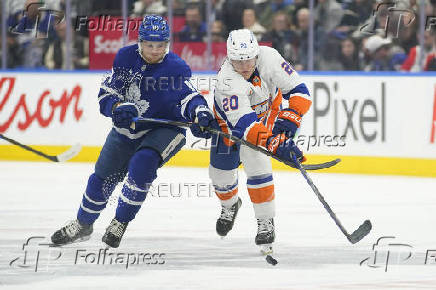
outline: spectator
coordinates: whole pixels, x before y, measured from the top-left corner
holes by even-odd
[[[337,37],[343,39],[347,38],[354,30],[358,29],[359,25],[359,22],[357,14],[349,10],[344,10],[344,13],[338,26],[334,29],[333,34]]]
[[[342,41],[348,38],[353,31],[358,28],[358,19],[357,15],[353,12],[349,10],[344,10],[344,13],[342,17],[340,22],[336,28],[327,34],[320,34],[324,36],[324,37],[320,39],[318,37],[318,41],[320,44],[320,49],[316,51],[318,54],[318,61],[317,65],[320,70],[355,70],[354,68],[346,69],[344,68],[344,64],[341,62],[345,59],[341,57],[342,51]],[[353,43],[345,42],[344,45],[348,48],[354,47]],[[354,49],[356,52],[357,54],[357,49]],[[350,58],[346,60],[351,61]]]
[[[432,34],[433,44],[433,48],[432,52],[428,54],[425,63],[424,70],[427,71],[436,71],[436,30],[433,30]]]
[[[259,42],[264,34],[265,34],[266,30],[263,26],[258,23],[256,17],[255,10],[251,8],[244,9],[242,22],[243,24],[243,28],[245,28],[253,32]]]
[[[418,45],[417,45],[411,49],[405,62],[402,64],[401,69],[403,71],[417,72],[421,70],[419,60],[420,62],[421,57],[425,60],[426,60],[428,55],[433,52],[434,49],[433,44],[434,46],[433,41],[431,33],[429,31],[425,31],[424,34],[424,49],[423,49]],[[419,40],[419,35],[417,37]]]
[[[282,12],[288,15],[292,15],[293,9],[294,11],[294,6],[292,5],[293,1],[294,0],[272,0],[270,4],[265,7],[265,10],[260,14],[259,21],[263,26],[269,29],[271,28],[272,21],[274,14],[279,13],[277,12]]]
[[[186,5],[185,0],[173,0],[173,6],[172,4],[173,14],[175,16],[184,16],[185,14],[185,9]]]
[[[289,16],[282,12],[277,12],[273,18],[271,31],[267,32],[261,41],[268,42],[272,42],[272,46],[289,62],[293,63],[296,58],[297,54],[297,42],[298,38],[297,33],[290,29],[290,21]]]
[[[340,39],[331,33],[330,36],[326,38],[326,40],[323,44],[322,48],[317,54],[317,58],[316,65],[317,69],[323,71],[335,71],[342,70],[342,66],[339,60],[340,48]]]
[[[47,13],[40,13],[37,9],[43,6],[40,0],[26,0],[20,11],[9,11],[9,15],[13,17],[8,20],[12,21],[11,25],[18,34],[16,34],[16,41],[13,42],[18,45],[17,49],[19,50],[21,55],[20,58],[21,62],[16,64],[15,67],[35,68],[41,68],[43,64],[43,59],[44,47],[46,40],[44,37],[50,33],[51,28],[49,19],[51,14]],[[40,37],[35,39],[35,33],[28,33],[33,32],[32,28],[35,24],[38,16],[42,17],[36,30],[36,36]],[[54,6],[48,6],[53,9],[60,10],[60,2],[54,3],[50,0],[48,4],[54,4]],[[22,11],[26,11],[25,16],[24,17]],[[16,1],[19,3],[23,4],[23,1]],[[13,5],[15,9],[19,6]]]
[[[337,0],[319,0],[317,5],[315,9],[315,19],[317,19],[320,27],[323,32],[328,33],[332,31],[333,29],[337,27],[341,20],[344,12],[340,4],[335,1]]]
[[[211,0],[211,14],[209,19],[210,23],[212,23],[216,20],[221,20],[222,22],[222,12],[223,0]],[[201,0],[202,6],[201,12],[203,16],[204,15],[206,21],[207,11],[207,0]]]
[[[6,44],[7,52],[7,57],[6,68],[13,68],[21,66],[23,57],[22,49],[20,43],[20,37],[23,35],[7,32]],[[19,22],[22,15],[23,7],[25,7],[25,0],[6,0],[5,6],[6,10],[7,18],[7,24],[10,29],[16,26]]]
[[[221,19],[226,26],[228,32],[233,30],[242,28],[242,14],[245,8],[253,8],[253,4],[251,0],[225,0],[222,6],[222,12],[221,10],[222,19]]]
[[[45,51],[44,60],[44,64],[46,68],[51,69],[66,69],[66,64],[65,60],[66,56],[66,45],[65,41],[66,33],[67,26],[64,20],[55,26],[55,34],[54,38],[50,43]]]
[[[162,0],[142,0],[134,2],[134,5],[132,17],[142,17],[147,14],[152,14],[163,15],[167,12],[167,8],[163,4]]]
[[[121,16],[122,15],[121,8],[121,1],[119,0],[107,0],[103,1],[99,0],[91,0],[92,2],[92,9],[91,7],[92,14],[97,16],[100,15]]]
[[[212,38],[212,42],[225,42],[226,40],[226,30],[224,25],[221,20],[217,20],[213,22],[211,29]]]
[[[310,12],[308,8],[303,8],[297,11],[297,25],[298,45],[296,65],[295,68],[298,70],[305,70],[309,68],[307,66],[308,62],[308,51],[309,49],[308,40],[309,22]],[[314,35],[314,52],[318,52],[321,41],[322,34],[320,32],[317,28],[315,28]],[[315,61],[314,59],[314,64],[318,63],[316,62],[317,57],[314,54]]]
[[[341,45],[339,57],[339,63],[340,61],[342,67],[341,70],[348,71],[358,71],[360,70],[359,57],[358,50],[356,45],[352,38],[346,38],[341,41]]]
[[[346,9],[350,10],[356,14],[358,19],[358,24],[363,24],[367,19],[371,17],[373,9],[372,4],[373,0],[352,0],[354,1],[349,1],[345,6]]]
[[[6,67],[9,68],[21,67],[23,60],[23,53],[22,48],[19,43],[18,41],[18,37],[17,36],[13,34],[8,32],[7,35],[6,41],[7,55]]]
[[[74,40],[73,55],[72,62],[73,68],[78,69],[88,69],[89,67],[89,39],[88,37],[84,37],[80,35],[75,35]]]
[[[370,58],[368,66],[364,69],[367,71],[392,71],[399,70],[398,64],[402,64],[405,58],[405,54],[392,47],[392,41],[388,38],[383,38],[379,35],[375,35],[368,38],[365,43],[365,48],[368,52]]]
[[[297,25],[297,14],[300,9],[304,8],[308,8],[308,1],[306,0],[294,0],[293,4],[293,8],[291,14],[290,13],[291,21],[291,26],[296,27]]]
[[[253,0],[254,10],[255,8],[256,14],[257,15],[261,15],[266,9],[269,4],[270,6],[270,0]]]
[[[206,24],[202,21],[202,17],[200,13],[200,8],[197,6],[191,5],[193,6],[188,6],[185,12],[185,25],[182,29],[178,34],[178,40],[182,42],[202,42],[204,37],[206,36],[207,30]]]

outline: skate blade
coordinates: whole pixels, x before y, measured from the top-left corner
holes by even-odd
[[[273,254],[273,251],[272,244],[262,244],[264,245],[260,245],[260,250],[263,255],[269,255]]]

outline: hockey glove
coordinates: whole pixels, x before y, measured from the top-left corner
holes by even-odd
[[[127,102],[128,103],[122,103],[117,106],[116,107],[113,111],[112,117],[113,123],[116,127],[129,129],[132,123],[134,117],[138,117],[139,113],[139,110],[135,104]]]
[[[216,129],[218,129],[219,128],[217,122],[214,117],[212,112],[207,106],[203,105],[200,105],[195,108],[194,114],[195,112],[195,117],[194,124],[190,127],[192,133],[195,137],[208,139],[211,138],[211,133],[207,131],[204,130],[203,127],[212,127]]]
[[[283,134],[279,134],[274,136],[269,137],[267,141],[267,149],[278,157],[284,160],[294,163],[292,154],[301,162],[304,162],[306,159],[303,154],[298,147],[297,147],[292,139],[288,138]]]
[[[273,135],[275,135],[283,133],[289,138],[293,138],[294,137],[296,132],[300,125],[301,121],[301,115],[300,115],[294,110],[287,108],[289,109],[284,109],[280,111],[272,131]]]

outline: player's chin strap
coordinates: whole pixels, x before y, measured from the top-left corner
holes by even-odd
[[[242,144],[264,154],[273,158],[293,168],[299,169],[295,164],[289,161],[281,159],[269,151],[261,147],[255,145],[247,141],[213,128],[211,127],[202,127],[207,131],[211,133],[220,135],[231,140]],[[174,121],[165,119],[149,118],[137,117],[133,118],[133,122],[146,122],[177,126],[182,127],[190,127],[194,122],[188,122]],[[315,164],[309,164],[301,165],[302,168],[306,170],[317,170],[331,167],[335,165],[341,161],[340,159],[336,159],[325,163]]]

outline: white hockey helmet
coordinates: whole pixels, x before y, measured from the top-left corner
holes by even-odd
[[[230,60],[246,60],[255,58],[259,53],[259,46],[256,38],[250,30],[246,29],[235,30],[231,31],[227,40],[227,55]]]

